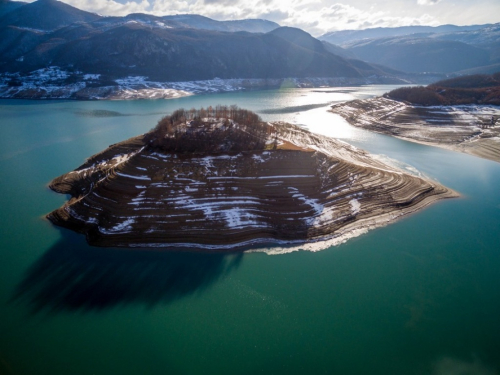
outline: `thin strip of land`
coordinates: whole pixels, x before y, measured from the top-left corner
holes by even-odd
[[[434,106],[414,105],[384,97],[378,97],[364,100],[357,100],[332,106],[331,112],[340,115],[352,125],[360,128],[410,141],[439,147],[469,154],[494,161],[500,162],[500,107],[488,105]]]

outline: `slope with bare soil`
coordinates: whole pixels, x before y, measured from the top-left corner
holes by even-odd
[[[313,134],[293,125],[282,123],[263,123],[252,118],[247,124],[238,114],[221,119],[210,112],[200,119],[197,113],[182,112],[182,116],[164,118],[153,131],[117,144],[90,158],[80,167],[53,180],[49,186],[57,192],[71,194],[72,198],[60,208],[46,215],[53,223],[85,234],[90,244],[100,246],[193,248],[214,251],[247,249],[250,245],[303,244],[331,241],[338,242],[372,228],[383,225],[401,216],[415,211],[439,199],[457,196],[454,192],[437,183],[408,174],[374,159],[366,152],[330,138]],[[189,153],[183,145],[192,145]]]

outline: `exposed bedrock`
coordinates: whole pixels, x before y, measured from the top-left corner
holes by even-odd
[[[161,151],[145,143],[146,136],[137,137],[112,146],[106,150],[89,158],[82,166],[53,180],[49,186],[57,192],[71,194],[72,198],[64,205],[47,216],[53,223],[86,234],[89,244],[100,246],[147,247],[180,247],[208,249],[212,251],[242,249],[254,244],[307,243],[344,236],[356,229],[380,226],[402,215],[415,211],[438,199],[458,196],[454,192],[437,183],[414,176],[375,160],[365,152],[333,139],[312,134],[298,127],[287,124],[276,123],[267,125],[273,130],[270,139],[276,139],[279,146],[270,149],[213,154],[174,153]]]

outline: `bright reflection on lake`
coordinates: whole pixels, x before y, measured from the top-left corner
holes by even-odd
[[[340,116],[336,114],[330,113],[328,111],[330,107],[328,106],[300,113],[297,117],[295,122],[302,125],[312,132],[335,138],[342,139],[355,140],[359,141],[366,138],[366,133],[350,125]]]

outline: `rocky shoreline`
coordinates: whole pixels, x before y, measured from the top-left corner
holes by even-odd
[[[383,97],[352,101],[331,106],[331,112],[340,115],[352,125],[358,127],[410,141],[444,148],[473,155],[498,162],[500,162],[500,107],[491,105],[424,106],[417,106]]]
[[[9,99],[59,99],[82,100],[125,100],[148,99],[168,99],[200,94],[286,88],[299,88],[332,87],[369,84],[400,84],[409,82],[394,77],[374,76],[369,79],[363,78],[335,77],[301,78],[280,78],[246,79],[242,78],[230,79],[219,79],[178,82],[165,82],[153,81],[143,76],[131,76],[109,81],[98,74],[77,74],[65,71],[57,67],[50,67],[22,75],[15,73],[6,73],[0,74],[0,98]]]
[[[281,123],[266,123],[266,149],[212,154],[202,154],[179,152],[165,152],[151,147],[150,134],[142,135],[111,146],[102,152],[91,157],[80,167],[53,180],[49,187],[56,192],[71,195],[71,199],[46,217],[55,224],[85,234],[89,243],[96,246],[178,248],[202,251],[229,251],[255,249],[256,246],[271,249],[278,245],[293,246],[312,250],[330,246],[416,211],[439,199],[457,197],[457,193],[433,181],[410,175],[376,160],[364,151],[330,138],[313,134],[293,125]],[[235,135],[244,130],[236,126]],[[221,126],[220,120],[211,127]]]

